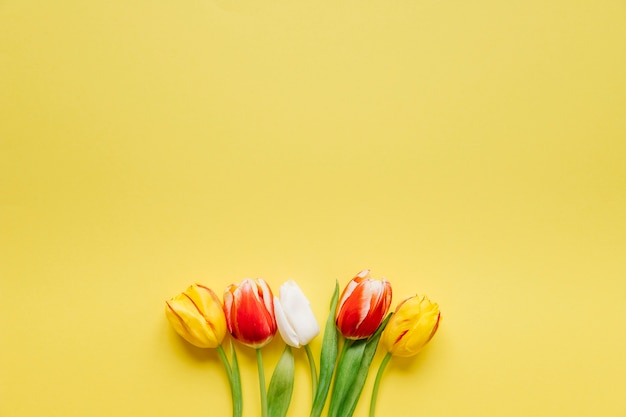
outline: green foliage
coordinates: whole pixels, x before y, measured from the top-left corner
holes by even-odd
[[[335,325],[335,316],[339,295],[339,285],[337,281],[330,305],[330,310],[328,318],[326,322],[322,346],[320,356],[320,374],[317,389],[311,410],[310,417],[320,417],[326,401],[330,386],[338,354],[338,332]]]
[[[284,350],[279,361],[274,370],[268,390],[268,409],[269,417],[285,417],[290,404],[294,385],[294,357],[290,346],[287,345]]]

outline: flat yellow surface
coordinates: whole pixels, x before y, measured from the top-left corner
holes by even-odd
[[[247,277],[264,277],[276,291],[283,281],[294,277],[307,294],[321,323],[325,319],[331,290],[365,268],[392,281],[395,303],[418,291],[440,303],[444,317],[438,335],[417,359],[393,360],[385,373],[379,399],[379,416],[506,417],[625,417],[626,403],[626,2],[543,1],[321,0],[64,1],[2,0],[0,8],[0,417],[230,416],[229,389],[216,352],[191,348],[171,330],[164,316],[164,302],[197,280],[221,293],[227,285]],[[245,417],[260,416],[254,351],[237,347],[243,372]],[[305,352],[297,351],[296,393],[288,416],[308,416],[310,388]],[[267,379],[284,345],[278,337],[264,351]],[[356,415],[365,417],[373,378],[371,374]],[[319,353],[320,337],[311,347]]]

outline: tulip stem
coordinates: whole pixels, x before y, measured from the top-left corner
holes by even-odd
[[[383,359],[379,367],[374,384],[371,400],[369,413],[369,417],[375,417],[375,411],[378,393],[379,388],[383,373],[388,363],[392,356],[390,352],[388,352]]]
[[[345,356],[346,352],[350,346],[354,343],[354,340],[352,339],[345,339],[343,344],[338,363],[341,363],[344,356]]]
[[[262,417],[268,417],[268,409],[267,394],[266,389],[265,376],[262,356],[260,348],[256,348],[256,353],[258,369],[260,390],[261,401]]]
[[[307,357],[309,362],[311,375],[312,393],[313,401],[315,400],[315,396],[317,391],[318,379],[315,361],[309,345],[308,344],[304,346]]]
[[[220,344],[217,349],[220,359],[224,366],[228,376],[231,393],[233,417],[242,417],[242,402],[241,385],[239,379],[239,372],[237,364],[237,360],[233,348],[232,353],[233,366],[232,369],[224,350]]]
[[[230,381],[232,382],[232,371],[230,365],[230,364],[224,351],[221,345],[220,345],[216,347],[220,358],[225,368],[228,375]]]

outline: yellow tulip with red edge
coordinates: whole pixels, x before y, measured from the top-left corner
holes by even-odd
[[[431,302],[425,295],[416,295],[406,299],[399,304],[382,334],[381,339],[382,344],[392,355],[402,357],[408,357],[417,354],[434,336],[438,328],[441,318],[441,316],[438,304]]]
[[[226,321],[220,300],[214,292],[209,288],[199,284],[193,284],[182,293],[166,301],[165,313],[168,320],[177,333],[194,346],[202,348],[217,348],[222,342],[226,334]]]

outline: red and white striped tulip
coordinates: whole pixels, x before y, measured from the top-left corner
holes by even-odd
[[[392,297],[392,289],[390,283],[384,278],[378,280],[370,278],[370,270],[364,270],[354,277],[345,288],[340,298],[336,314],[336,325],[346,339],[362,339],[371,336],[379,326],[387,313],[389,309]]]
[[[272,340],[277,330],[274,312],[272,291],[265,281],[259,278],[255,280],[245,279],[239,284],[232,284],[224,291],[224,310],[228,330],[233,337],[244,345],[254,348],[261,348]]]

